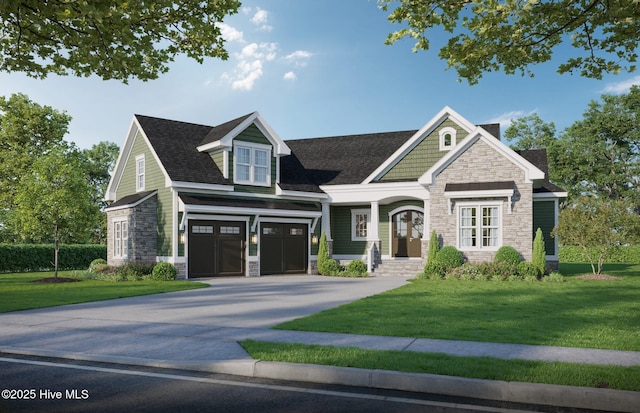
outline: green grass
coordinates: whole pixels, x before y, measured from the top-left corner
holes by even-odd
[[[561,266],[561,271],[568,276],[565,283],[432,280],[416,280],[403,287],[303,318],[281,324],[275,328],[294,330],[444,339],[592,348],[640,351],[640,264],[613,264],[605,267],[605,274],[623,276],[621,280],[578,280],[573,275],[590,271],[590,266],[582,264],[570,264]]]
[[[325,346],[264,342],[245,340],[241,344],[253,358],[268,361],[325,365],[435,374],[483,379],[589,387],[604,387],[621,390],[640,391],[640,367],[598,366],[569,363],[516,360],[508,360],[486,357],[453,357],[445,354],[366,350],[357,348],[342,348]]]
[[[14,311],[112,299],[177,291],[206,287],[206,284],[188,281],[141,281],[111,282],[83,279],[77,275],[81,272],[69,271],[59,273],[60,277],[72,278],[76,277],[83,280],[79,282],[41,284],[31,282],[47,277],[52,277],[53,273],[49,272],[10,274],[0,274],[0,313]]]

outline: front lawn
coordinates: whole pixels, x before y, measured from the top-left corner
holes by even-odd
[[[83,279],[77,276],[75,271],[66,271],[58,273],[60,277],[79,278],[81,282],[51,283],[36,283],[32,281],[54,276],[52,272],[8,274],[0,274],[0,313],[14,311],[63,305],[112,299],[193,289],[207,287],[207,284],[188,281],[140,281],[112,282]]]
[[[592,348],[640,351],[640,264],[615,264],[605,266],[605,273],[623,277],[619,280],[581,280],[572,275],[590,271],[590,266],[582,264],[565,264],[560,269],[567,277],[564,283],[433,280],[415,280],[403,287],[303,318],[281,324],[275,328],[296,330],[410,337]]]

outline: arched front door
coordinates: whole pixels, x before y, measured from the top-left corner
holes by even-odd
[[[424,222],[424,217],[422,212],[410,210],[406,210],[398,213],[392,216],[392,255],[395,257],[421,257],[421,242],[423,234]]]

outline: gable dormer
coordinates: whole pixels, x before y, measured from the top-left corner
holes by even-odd
[[[222,172],[224,177],[232,181],[236,191],[275,193],[275,189],[280,179],[280,157],[290,155],[291,150],[285,143],[265,121],[258,112],[255,112],[214,127],[197,148],[201,152],[205,152],[209,154],[214,162]]]

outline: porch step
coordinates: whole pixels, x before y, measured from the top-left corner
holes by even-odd
[[[407,277],[414,277],[419,273],[423,272],[424,264],[421,260],[385,260],[375,268],[371,275],[377,277],[384,276]]]

